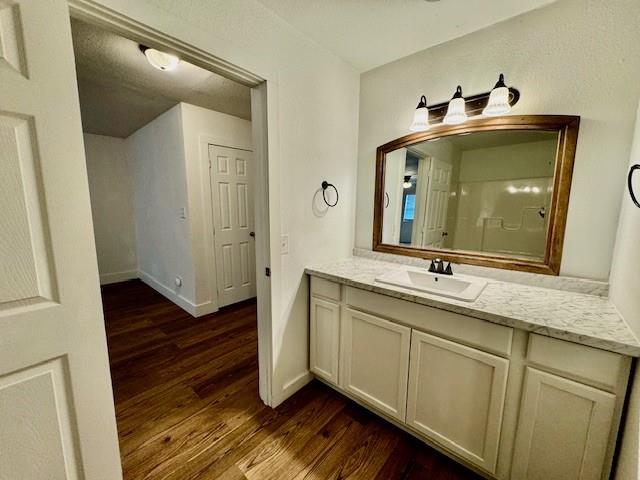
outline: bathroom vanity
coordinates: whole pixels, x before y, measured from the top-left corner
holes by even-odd
[[[459,299],[378,280],[407,278],[408,272],[423,272],[427,269],[355,257],[342,261],[306,268],[310,277],[310,369],[318,379],[489,479],[609,479],[633,357],[640,355],[640,345],[614,307],[605,297],[487,279],[475,299]],[[450,278],[466,280],[463,275]]]

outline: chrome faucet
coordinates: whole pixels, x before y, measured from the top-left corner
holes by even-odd
[[[434,273],[445,275],[453,275],[452,267],[451,266],[451,262],[447,262],[447,267],[444,266],[444,262],[441,258],[436,258],[431,261],[428,271]]]

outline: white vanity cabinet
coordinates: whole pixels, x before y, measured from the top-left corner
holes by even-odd
[[[577,479],[584,480],[596,480],[602,477],[609,435],[614,417],[616,395],[549,373],[527,367],[526,376],[512,471],[512,478],[551,480]]]
[[[340,286],[322,279],[313,277],[311,280],[313,295],[310,300],[310,371],[332,384],[337,385],[338,381],[340,333]]]
[[[397,420],[404,421],[405,418],[411,330],[404,326],[346,307],[342,319],[342,328],[340,358],[340,385],[344,390]]]
[[[586,480],[608,479],[614,453],[631,364],[631,357],[552,338],[340,284],[312,276],[310,309],[310,370],[323,381],[488,478],[523,480],[545,479]]]
[[[527,360],[512,470],[512,478],[559,480],[569,479],[592,480],[607,478],[616,438],[616,434],[629,371],[629,359],[621,355],[532,334],[529,339]]]
[[[337,303],[323,299],[313,297],[311,301],[310,330],[310,370],[315,374],[321,377],[332,384],[338,384],[338,371],[340,319],[340,307]]]
[[[508,360],[467,346],[414,330],[412,336],[407,413],[407,424],[471,462],[491,472],[495,472],[499,443],[509,364]]]

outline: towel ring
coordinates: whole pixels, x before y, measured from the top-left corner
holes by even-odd
[[[333,184],[329,183],[326,180],[322,182],[321,186],[323,191],[322,193],[324,202],[330,207],[334,207],[337,205],[339,198],[339,194],[337,189]],[[327,201],[326,195],[326,191],[329,187],[333,188],[335,190],[336,198],[335,202],[332,204]]]
[[[627,179],[627,184],[629,192],[631,199],[635,205],[639,208],[640,208],[640,203],[636,197],[635,192],[634,194],[632,179],[633,179],[633,175],[635,171],[640,169],[640,164],[636,164],[630,167]]]

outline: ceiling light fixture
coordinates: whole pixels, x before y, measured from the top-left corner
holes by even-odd
[[[163,71],[171,71],[176,69],[180,61],[178,57],[155,49],[140,45],[140,49],[144,54],[151,65],[157,69]]]
[[[451,125],[455,125],[463,123],[467,120],[467,117],[465,104],[465,100],[462,95],[462,90],[461,86],[457,86],[457,89],[449,103],[446,114],[443,120],[443,123]]]
[[[509,91],[504,82],[504,75],[501,73],[498,81],[490,93],[488,102],[486,106],[483,110],[482,114],[486,116],[497,116],[508,113],[511,109],[509,102]]]
[[[429,110],[428,112],[426,97],[422,95],[419,103],[416,108],[414,115],[414,120],[410,127],[410,130],[416,132],[424,131],[428,130],[429,126]]]
[[[403,188],[406,189],[408,189],[412,187],[411,177],[409,174],[408,176],[404,176]]]

